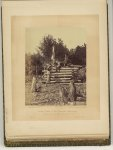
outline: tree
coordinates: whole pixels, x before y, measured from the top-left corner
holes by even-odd
[[[76,63],[80,65],[86,65],[86,44],[83,45],[85,46],[80,46],[82,47],[78,46],[76,48],[75,56],[76,58]]]
[[[36,54],[26,54],[26,60],[25,58],[26,62],[25,61],[26,65],[25,64],[26,68],[26,75],[32,75],[41,74],[42,73],[43,65],[43,57],[38,53]]]
[[[42,54],[45,60],[45,62],[49,62],[48,63],[51,61],[52,49],[53,45],[55,49],[55,56],[56,60],[63,61],[66,53],[67,55],[69,52],[68,48],[64,45],[63,41],[62,41],[59,37],[57,42],[56,39],[53,38],[53,36],[49,35],[47,36],[45,36],[42,40],[39,47],[38,47]]]
[[[82,45],[84,46],[78,46],[74,49],[71,49],[70,52],[69,57],[70,61],[72,64],[81,65],[86,65],[86,44]]]
[[[38,46],[38,50],[36,51],[41,51],[42,54],[45,60],[45,62],[49,62],[51,58],[52,53],[52,49],[53,45],[55,45],[56,42],[54,38],[53,40],[53,36],[49,35],[48,36],[44,36],[44,37],[41,42],[39,48]]]
[[[31,73],[31,54],[28,53],[28,55],[26,52],[25,57],[25,74],[28,75]]]
[[[67,56],[69,54],[69,50],[64,44],[63,42],[59,37],[58,42],[55,43],[55,51],[56,59],[59,61],[63,61],[65,57],[65,53]]]
[[[36,74],[38,75],[42,74],[42,71],[46,63],[50,63],[51,61],[52,49],[54,45],[55,53],[55,59],[62,62],[65,58],[65,56],[68,57],[68,62],[75,65],[86,65],[86,44],[82,45],[84,46],[79,46],[79,44],[76,48],[72,49],[69,50],[64,43],[62,39],[58,38],[58,40],[54,39],[52,35],[48,35],[43,37],[41,43],[40,41],[40,46],[36,48],[36,53],[34,54],[26,54],[25,57],[26,57],[25,62],[25,71],[26,75],[32,75]]]

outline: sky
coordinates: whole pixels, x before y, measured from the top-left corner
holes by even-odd
[[[82,28],[70,27],[72,28],[66,27],[51,27],[46,28],[42,27],[43,28],[39,27],[41,28],[27,28],[26,31],[26,38],[27,36],[26,41],[27,39],[26,44],[27,42],[26,46],[27,46],[26,48],[27,52],[33,53],[34,51],[35,53],[36,47],[37,46],[39,46],[41,41],[42,41],[43,37],[49,35],[47,34],[54,36],[52,37],[56,39],[56,41],[59,37],[60,38],[64,41],[64,43],[69,49],[74,48],[78,45],[83,45],[86,41],[86,33],[84,29]]]
[[[85,42],[87,45],[87,39],[89,43],[91,38],[92,40],[94,36],[96,40],[97,38],[98,34],[98,16],[90,16],[85,15],[87,16],[40,16],[25,18],[23,21],[26,25],[27,26],[25,30],[26,48],[26,53],[35,53],[36,51],[36,47],[40,46],[40,42],[41,42],[44,36],[51,35],[57,40],[59,38],[61,38],[62,39],[64,43],[69,49],[74,48],[78,45],[82,46]]]

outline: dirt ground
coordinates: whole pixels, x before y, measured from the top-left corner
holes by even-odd
[[[60,87],[61,86],[65,87],[67,90],[68,91],[69,91],[69,87],[68,83],[67,85],[61,85],[57,83],[53,84],[48,84],[47,87],[44,83],[42,84],[39,92],[36,92],[32,93],[31,90],[31,83],[30,81],[25,83],[26,88],[25,97],[25,104],[28,105],[63,105],[63,103],[59,95],[59,91]],[[73,105],[85,105],[86,103],[86,84],[84,83],[78,83],[76,84],[75,84],[77,92],[77,97],[76,102],[73,103]],[[70,105],[70,103],[65,104],[68,105]]]

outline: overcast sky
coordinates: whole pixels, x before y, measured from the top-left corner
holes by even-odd
[[[99,20],[97,15],[93,15],[73,16],[75,15],[67,16],[54,16],[50,15],[52,16],[37,16],[20,18],[20,22],[25,26],[26,26],[25,31],[26,51],[28,53],[33,53],[36,51],[36,47],[39,46],[41,41],[42,41],[43,37],[48,35],[48,34],[52,35],[55,39],[61,38],[64,42],[64,43],[69,49],[74,48],[78,45],[83,45],[84,43],[88,44],[93,44],[93,47],[95,50],[96,46],[95,44],[94,46],[94,42],[98,41],[99,26]]]
[[[26,31],[26,51],[31,53],[35,52],[36,45],[37,46],[39,46],[41,41],[43,37],[48,35],[48,34],[52,35],[55,39],[61,38],[64,42],[64,43],[69,49],[74,48],[78,45],[84,45],[82,44],[86,43],[86,34],[85,29],[76,27],[71,27],[71,28],[64,26],[66,27],[59,27],[55,26],[57,27],[47,27],[31,28],[27,28]]]

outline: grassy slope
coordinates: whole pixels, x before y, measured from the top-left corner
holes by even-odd
[[[42,83],[40,92],[38,92],[32,93],[31,90],[31,82],[29,81],[27,82],[26,83],[26,91],[25,93],[26,105],[61,105],[62,103],[62,102],[59,96],[59,87],[60,85],[56,83],[57,84],[48,84],[46,88],[45,84],[43,84]],[[77,92],[78,94],[82,96],[78,96],[77,99],[78,103],[76,104],[85,104],[86,98],[86,84],[78,84],[77,86],[76,84]],[[61,85],[64,86],[67,90],[68,92],[69,90],[69,85]]]

